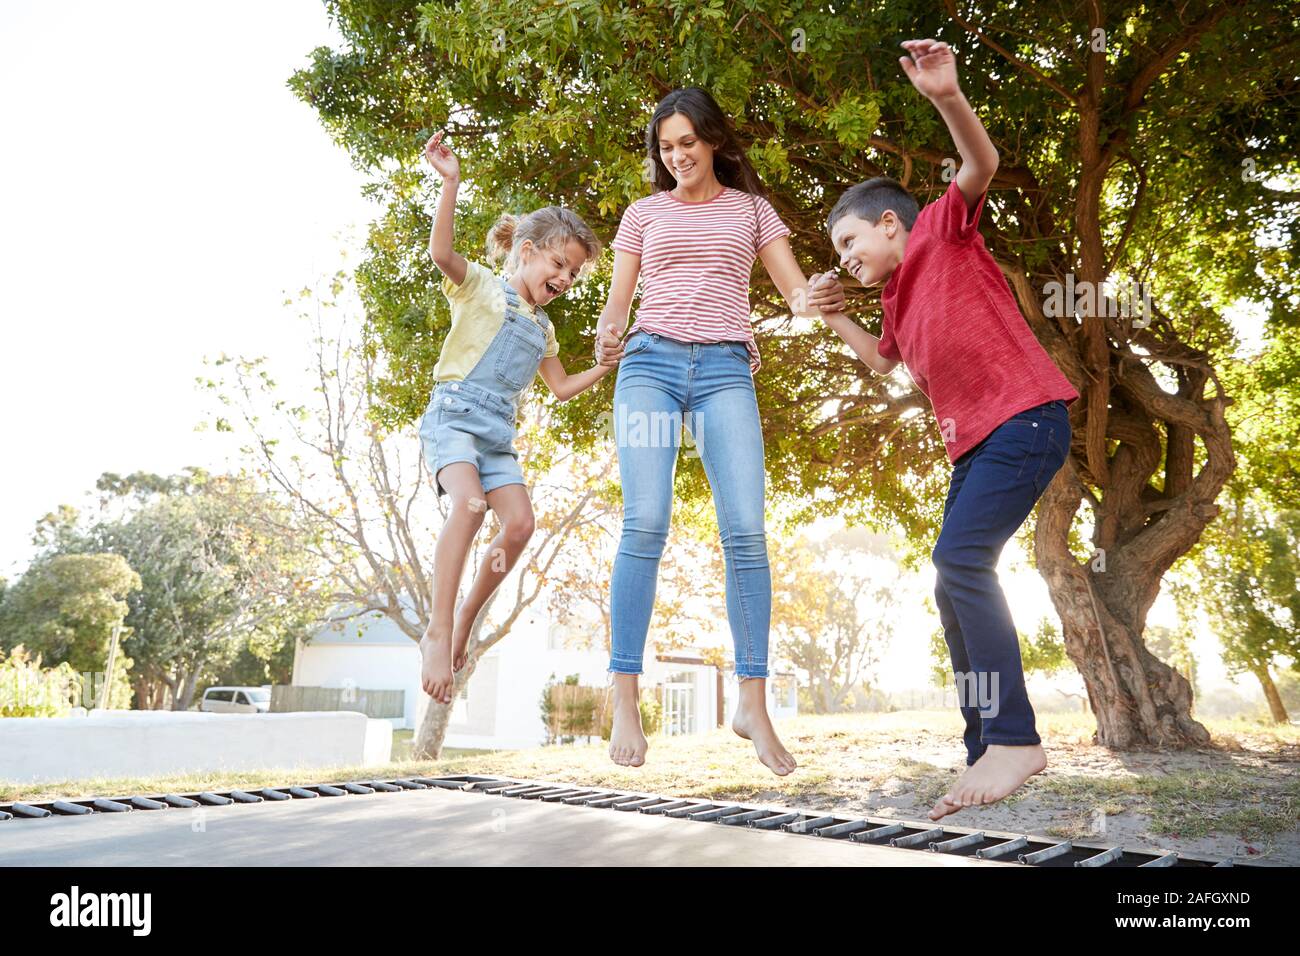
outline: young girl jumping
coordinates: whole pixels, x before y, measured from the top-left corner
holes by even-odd
[[[514,446],[518,399],[538,374],[561,402],[583,392],[611,370],[602,364],[570,376],[559,359],[555,332],[542,306],[568,291],[600,254],[602,247],[591,229],[571,210],[549,205],[520,218],[503,214],[487,235],[488,262],[504,259],[509,279],[502,279],[481,263],[467,260],[453,250],[453,225],[460,166],[438,132],[426,143],[425,158],[444,180],[428,251],[443,276],[440,288],[451,304],[451,326],[434,371],[435,385],[420,427],[421,446],[439,495],[450,494],[451,511],[436,544],[431,616],[420,643],[423,689],[443,705],[452,702],[453,671],[464,667],[470,630],[481,608],[516,563],[534,529],[534,515]],[[465,598],[453,615],[453,606],[471,544],[489,508],[497,514],[501,528],[484,558]]]

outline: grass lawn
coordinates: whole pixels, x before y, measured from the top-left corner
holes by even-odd
[[[386,766],[198,774],[147,780],[87,780],[28,786],[0,784],[0,802],[253,787],[401,776],[477,773],[715,799],[774,804],[919,821],[965,766],[958,714],[932,711],[802,716],[779,723],[778,732],[801,766],[790,777],[778,778],[755,760],[751,745],[724,729],[693,737],[653,737],[646,766],[626,769],[609,762],[605,744],[557,746],[518,751],[446,751],[438,762],[398,759]],[[1300,727],[1233,721],[1204,721],[1214,737],[1214,748],[1199,751],[1115,753],[1091,744],[1094,722],[1089,715],[1040,715],[1039,728],[1048,754],[1049,768],[1001,804],[961,811],[947,819],[957,825],[1135,847],[1158,847],[1200,856],[1233,856],[1260,862],[1300,865]],[[410,731],[395,733],[395,758],[410,754]]]

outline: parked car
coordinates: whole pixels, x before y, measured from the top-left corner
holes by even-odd
[[[256,687],[211,687],[206,690],[200,703],[199,710],[204,712],[225,713],[268,713],[271,700],[270,688]]]

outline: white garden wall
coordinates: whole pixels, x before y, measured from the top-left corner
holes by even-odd
[[[392,731],[391,722],[354,712],[317,712],[241,714],[159,711],[98,711],[89,715],[58,718],[0,718],[0,780],[11,782],[53,782],[94,777],[152,776],[193,771],[300,769],[337,765],[381,765],[391,759]]]

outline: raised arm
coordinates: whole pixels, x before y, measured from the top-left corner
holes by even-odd
[[[999,163],[998,153],[982,124],[959,87],[954,54],[946,43],[926,39],[905,41],[901,44],[911,56],[900,58],[900,64],[916,89],[929,99],[941,115],[962,158],[956,181],[970,211],[990,185]]]
[[[433,261],[440,271],[458,286],[464,282],[467,271],[467,261],[453,248],[455,206],[460,174],[458,158],[441,142],[442,134],[440,130],[426,144],[424,154],[426,159],[442,178],[443,184],[429,242],[429,252]]]

